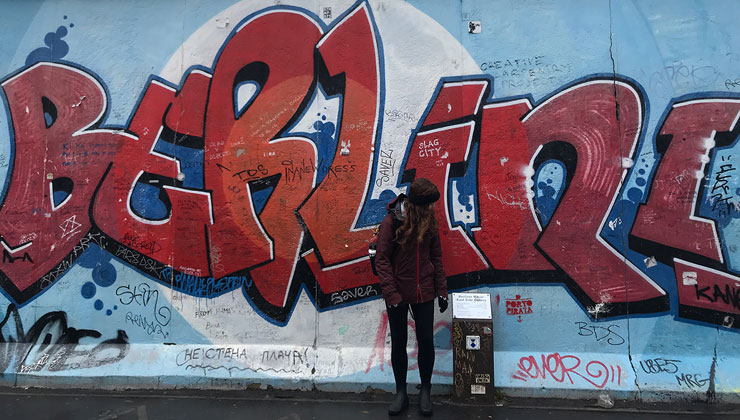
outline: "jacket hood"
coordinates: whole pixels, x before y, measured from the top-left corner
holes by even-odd
[[[402,193],[397,196],[397,197],[387,204],[386,208],[389,213],[393,214],[393,217],[401,221],[405,220],[405,217],[403,213],[401,203],[407,198],[406,194]]]

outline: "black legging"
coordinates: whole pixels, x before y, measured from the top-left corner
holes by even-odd
[[[408,336],[407,316],[409,305],[413,312],[416,329],[416,334],[419,350],[417,355],[421,385],[430,385],[435,356],[433,338],[434,300],[419,304],[407,304],[403,303],[394,308],[387,307],[388,318],[391,335],[391,343],[392,347],[391,360],[397,389],[401,388],[405,390],[408,365],[408,356],[406,350]]]

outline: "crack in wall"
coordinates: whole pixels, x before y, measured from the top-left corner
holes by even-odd
[[[637,390],[638,396],[638,400],[642,400],[642,394],[640,386],[638,380],[638,376],[631,353],[631,351],[629,341],[629,332],[628,334],[628,338],[627,342],[628,348],[628,359],[634,375],[634,383]]]
[[[618,101],[616,83],[616,64],[613,53],[613,33],[612,10],[612,1],[610,0],[609,3],[609,54],[612,65],[613,79],[613,89],[615,100],[616,105],[615,109],[617,122],[620,120],[620,105]]]
[[[613,25],[612,2],[613,1],[609,0],[609,54],[612,65],[613,85],[613,93],[615,101],[616,122],[620,123],[620,107],[617,90],[617,84],[616,63],[613,51],[614,44],[613,33]],[[642,400],[642,391],[639,384],[637,371],[635,367],[631,352],[631,334],[629,314],[629,307],[628,305],[626,323],[627,321],[627,354],[634,377],[634,382],[638,395],[638,399]],[[626,293],[629,294],[629,289],[627,286],[627,275],[625,275],[625,285]],[[619,138],[621,138],[621,124],[618,123]],[[622,241],[623,248],[628,249],[623,236]],[[620,142],[620,156],[623,156],[622,146]],[[624,213],[624,207],[622,205],[620,218]],[[625,271],[627,270],[626,261],[625,262]]]
[[[717,350],[718,338],[715,342],[712,363],[710,368],[709,377],[709,383],[707,391],[707,403],[714,403],[717,401],[715,389],[715,381],[717,358]],[[719,328],[717,328],[717,332],[719,336]]]

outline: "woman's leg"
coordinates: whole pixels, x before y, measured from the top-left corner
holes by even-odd
[[[408,340],[407,333],[408,329],[407,320],[408,305],[403,303],[393,308],[387,306],[388,319],[391,335],[391,344],[392,348],[391,355],[391,359],[397,390],[401,388],[406,389],[406,381],[408,365],[408,358],[406,349]]]
[[[418,363],[421,382],[421,388],[419,396],[419,410],[422,415],[431,416],[433,411],[431,399],[431,379],[435,356],[433,337],[434,305],[434,300],[421,304],[412,304],[411,308],[414,314],[416,326],[416,334],[418,345]]]
[[[418,344],[418,358],[419,372],[422,385],[430,385],[435,357],[433,338],[434,306],[434,301],[430,301],[422,304],[412,304],[411,308],[414,314],[416,329],[416,336]]]
[[[392,366],[396,387],[396,396],[388,410],[389,415],[399,415],[405,410],[408,405],[407,385],[406,381],[408,365],[408,357],[406,352],[407,338],[407,320],[408,304],[401,304],[393,308],[387,306],[388,320],[391,333],[391,343],[392,347],[391,358]]]

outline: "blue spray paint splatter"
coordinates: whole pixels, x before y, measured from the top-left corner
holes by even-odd
[[[316,166],[318,167],[317,182],[318,186],[330,171],[322,169],[329,166],[333,163],[334,157],[334,153],[337,146],[337,141],[334,137],[336,127],[334,123],[330,121],[326,121],[326,116],[319,114],[320,119],[314,122],[313,127],[316,131],[310,134],[317,147],[318,161]]]
[[[87,282],[82,285],[81,292],[82,296],[86,299],[90,299],[95,295],[96,291],[96,287],[94,283],[90,282]]]
[[[64,26],[59,26],[56,31],[47,33],[44,39],[44,43],[48,46],[35,49],[27,56],[25,63],[27,66],[40,61],[57,61],[62,59],[69,51],[69,46],[62,38],[68,34],[68,29]]]
[[[117,272],[110,261],[112,256],[95,245],[91,245],[77,261],[77,264],[85,268],[92,269],[92,282],[85,282],[81,288],[81,294],[84,299],[91,299],[97,294],[97,287],[107,288],[113,285],[117,278]],[[98,298],[94,303],[95,310],[102,310],[104,306],[103,302]],[[105,313],[110,316],[113,312],[109,310]],[[115,305],[114,310],[118,308]]]
[[[159,187],[147,184],[141,182],[137,182],[132,193],[131,204],[132,211],[140,217],[150,220],[165,220],[169,215],[166,205],[160,198],[161,191]]]
[[[540,222],[543,227],[547,226],[562,196],[563,188],[565,181],[565,166],[558,160],[551,159],[544,162],[540,165],[535,174],[534,178],[536,186],[536,190],[534,202],[538,211]]]
[[[457,202],[450,203],[453,226],[462,226],[470,237],[472,237],[472,228],[480,225],[478,212],[475,211],[478,193],[477,176],[478,150],[479,145],[476,143],[471,150],[469,163],[465,173],[462,177],[451,177],[449,181],[448,186],[450,193],[450,201],[454,200],[457,193]]]

